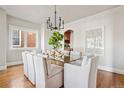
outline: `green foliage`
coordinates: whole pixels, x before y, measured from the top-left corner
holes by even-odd
[[[63,34],[59,33],[58,31],[54,31],[53,35],[49,38],[49,43],[48,41],[49,45],[52,45],[53,47],[53,49],[57,49],[62,47],[61,41],[63,40]]]

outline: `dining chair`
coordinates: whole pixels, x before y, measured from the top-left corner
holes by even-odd
[[[35,49],[30,52],[33,54],[38,53],[42,53],[42,50],[40,49]]]
[[[28,70],[28,75],[29,77],[28,78],[34,86],[35,84],[35,77],[36,79],[35,70],[33,56],[33,54],[31,52],[26,54],[27,56]]]
[[[89,83],[88,87],[91,88],[96,88],[96,84],[97,80],[96,82],[97,78],[97,68],[98,64],[99,56],[91,56],[91,66],[90,70]]]
[[[64,66],[64,87],[67,88],[75,88],[88,87],[88,79],[90,71],[90,63],[89,61],[88,63],[86,58],[88,57],[84,57],[85,60],[86,60],[85,63],[87,62],[87,64],[81,64],[80,65],[74,64],[65,63]],[[84,61],[82,62],[83,63]]]
[[[74,56],[78,56],[82,57],[82,52],[78,51],[71,51],[70,54]]]
[[[81,61],[79,65],[78,61],[77,63],[74,62],[70,64],[68,63],[64,64],[64,87],[67,88],[84,88],[95,87],[96,85],[96,73],[97,69],[96,65],[97,67],[96,57],[89,58],[86,56],[84,56],[82,62]]]
[[[23,65],[24,75],[28,78],[29,77],[28,72],[28,66],[26,53],[28,53],[28,51],[24,51],[23,53],[22,51],[22,57]]]
[[[36,68],[35,72],[36,70],[36,87],[39,88],[58,88],[62,86],[63,84],[63,67],[59,66],[52,64],[54,65],[50,64],[52,65],[49,64],[48,66],[47,60],[44,56],[43,58],[43,55],[34,55],[33,57],[35,65],[35,70]]]

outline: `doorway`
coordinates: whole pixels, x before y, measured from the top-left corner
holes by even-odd
[[[72,51],[73,49],[73,30],[67,30],[66,32],[65,30],[64,37],[64,50]]]

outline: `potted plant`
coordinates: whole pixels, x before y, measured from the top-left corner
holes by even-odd
[[[52,35],[49,39],[49,43],[48,41],[49,45],[51,45],[53,47],[54,51],[53,55],[54,53],[54,56],[56,56],[56,52],[58,52],[58,49],[62,47],[62,43],[61,43],[63,39],[63,34],[59,33],[61,32],[55,31],[54,31]]]

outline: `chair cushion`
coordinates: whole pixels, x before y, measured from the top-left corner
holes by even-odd
[[[53,64],[47,64],[48,76],[48,78],[50,78],[63,71],[63,67],[61,66],[60,66]]]

